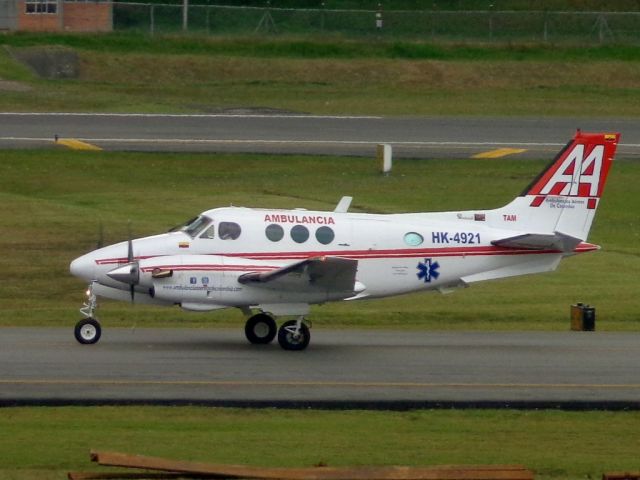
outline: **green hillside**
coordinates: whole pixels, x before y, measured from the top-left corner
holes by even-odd
[[[11,34],[0,36],[0,88],[0,109],[8,111],[187,112],[217,112],[240,108],[264,108],[323,114],[440,115],[548,115],[598,117],[640,116],[640,47],[595,46],[591,47],[528,45],[444,45],[420,42],[381,41],[372,43],[359,40],[287,38],[151,37],[135,34],[82,35]],[[36,74],[37,66],[48,64],[54,74]]]

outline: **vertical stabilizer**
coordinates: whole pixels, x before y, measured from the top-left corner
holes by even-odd
[[[584,133],[579,130],[574,137],[560,152],[553,161],[524,191],[518,198],[497,212],[508,218],[518,219],[508,225],[509,229],[538,234],[559,235],[565,238],[575,239],[577,243],[586,240],[597,208],[599,204],[620,137],[620,133]]]

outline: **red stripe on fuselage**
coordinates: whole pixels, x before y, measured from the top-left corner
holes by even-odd
[[[552,253],[562,253],[557,250],[537,250],[517,249],[494,246],[479,246],[477,247],[454,247],[419,249],[360,250],[348,251],[331,251],[275,252],[249,252],[224,254],[228,257],[238,257],[256,260],[274,260],[303,259],[321,256],[330,256],[354,259],[368,259],[405,258],[461,256],[483,256]]]
[[[249,265],[219,265],[213,264],[209,265],[201,264],[195,264],[193,265],[162,265],[150,267],[147,267],[140,269],[144,272],[152,272],[157,269],[162,270],[187,271],[191,270],[214,271],[244,271],[248,270],[255,271],[271,271],[280,268],[279,266]]]
[[[548,249],[544,250],[518,249],[495,246],[478,246],[476,247],[453,247],[414,249],[356,250],[350,251],[339,250],[327,251],[251,252],[227,253],[210,253],[201,255],[217,255],[227,257],[243,258],[255,260],[297,260],[325,256],[330,256],[354,259],[417,258],[426,257],[477,256],[553,254],[563,253],[559,250]],[[97,265],[122,264],[128,263],[128,258],[115,258],[113,259],[95,259]],[[582,241],[573,251],[579,253],[596,250],[599,246]],[[260,266],[251,265],[243,266],[237,265],[246,269],[264,268],[264,264]],[[141,256],[134,259],[141,260],[155,257],[153,256]],[[155,266],[151,268],[168,268]],[[280,268],[278,267],[265,267],[269,268]],[[158,257],[167,255],[158,255]]]
[[[120,264],[124,264],[129,263],[129,259],[125,257],[118,258],[96,259],[95,262],[97,265]],[[151,255],[147,256],[143,256],[133,257],[133,261],[145,260],[145,259],[161,257],[167,255]]]

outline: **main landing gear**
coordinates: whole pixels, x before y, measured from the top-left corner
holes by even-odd
[[[245,334],[250,343],[255,344],[268,344],[272,342],[276,335],[277,331],[277,326],[275,320],[270,315],[263,313],[259,313],[250,317],[245,324]]]
[[[310,332],[309,327],[304,323],[304,319],[301,315],[297,320],[291,320],[283,323],[278,331],[274,317],[264,313],[259,313],[250,317],[245,324],[245,335],[249,342],[253,344],[268,344],[272,342],[277,335],[280,346],[285,350],[298,351],[306,349],[310,341]]]
[[[101,325],[95,316],[95,312],[97,308],[97,298],[93,291],[92,284],[90,284],[87,290],[88,299],[80,310],[80,313],[85,317],[76,323],[74,334],[77,341],[82,344],[93,344],[98,342],[101,336]]]
[[[310,333],[309,329],[305,323],[303,323],[303,317],[300,317],[296,320],[291,320],[283,323],[278,332],[278,341],[281,347],[286,350],[298,351],[306,349],[310,341]]]

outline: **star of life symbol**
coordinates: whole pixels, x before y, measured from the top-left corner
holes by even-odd
[[[433,262],[431,258],[425,258],[424,262],[420,262],[417,266],[418,271],[417,275],[418,279],[422,280],[426,283],[431,283],[432,279],[434,280],[438,278],[440,274],[437,270],[441,267],[437,261]]]

